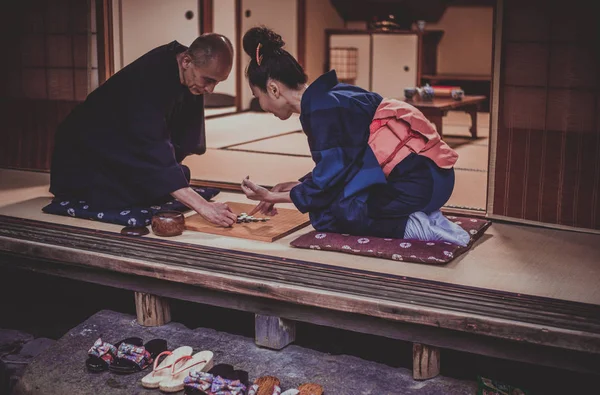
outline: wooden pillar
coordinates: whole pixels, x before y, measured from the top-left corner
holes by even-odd
[[[168,300],[151,294],[135,292],[135,298],[137,318],[138,323],[143,326],[160,326],[170,322],[171,320],[170,306]]]
[[[417,343],[413,343],[413,378],[416,380],[423,380],[432,378],[438,375],[440,371],[440,350],[439,348]]]
[[[277,350],[283,349],[285,347],[289,344],[295,341],[296,330],[294,321],[289,320],[278,317],[255,314],[255,343],[259,346]]]

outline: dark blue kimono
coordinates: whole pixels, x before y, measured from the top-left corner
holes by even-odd
[[[383,99],[380,95],[351,85],[339,84],[334,70],[320,77],[309,86],[302,97],[300,119],[310,147],[315,166],[312,173],[301,179],[302,183],[292,189],[291,200],[302,213],[309,212],[312,225],[316,230],[357,235],[403,238],[409,214],[419,211],[430,213],[442,207],[450,197],[454,186],[454,169],[440,169],[431,159],[413,153],[403,160],[392,170],[387,179],[368,143],[370,133],[369,128],[377,108]]]
[[[179,71],[176,55],[184,51],[186,47],[174,41],[149,52],[121,70],[90,94],[84,102],[74,109],[57,130],[52,161],[50,190],[58,199],[75,199],[84,201],[95,209],[105,209],[158,204],[173,192],[189,185],[190,171],[179,163],[190,153],[202,154],[205,150],[204,117],[203,96],[195,96],[180,82]]]

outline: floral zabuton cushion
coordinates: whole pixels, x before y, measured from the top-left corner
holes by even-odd
[[[483,219],[459,216],[448,216],[446,217],[466,230],[472,236],[469,244],[465,247],[442,241],[426,241],[357,236],[324,232],[312,231],[297,238],[290,243],[293,247],[318,250],[335,251],[346,253],[401,261],[436,264],[445,264],[467,251],[474,243],[487,229],[491,225],[491,221]]]

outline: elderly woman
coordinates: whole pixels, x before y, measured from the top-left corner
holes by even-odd
[[[300,120],[308,141],[315,166],[312,172],[298,181],[278,184],[270,191],[255,184],[248,178],[242,181],[242,189],[248,198],[261,201],[253,212],[273,213],[275,203],[292,202],[300,212],[309,212],[312,226],[317,230],[358,235],[428,240],[444,240],[466,245],[470,237],[463,229],[445,219],[439,211],[451,196],[454,186],[454,166],[458,155],[442,141],[434,126],[416,108],[398,100],[384,99],[376,93],[338,82],[335,71],[327,72],[308,86],[306,74],[293,56],[283,49],[284,43],[279,35],[264,27],[255,27],[246,33],[243,40],[244,51],[252,58],[246,72],[253,95],[257,98],[263,110],[272,113],[280,119],[287,119],[294,113],[300,114]]]

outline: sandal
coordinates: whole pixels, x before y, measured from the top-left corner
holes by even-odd
[[[141,381],[142,386],[150,389],[159,388],[160,382],[170,377],[171,372],[166,369],[172,368],[173,364],[183,356],[191,356],[193,352],[192,347],[186,346],[177,348],[173,351],[165,351],[158,355],[154,360],[154,364],[153,371],[144,377]],[[162,356],[167,356],[160,362],[159,366],[159,361]]]
[[[192,370],[184,380],[185,395],[241,395],[245,394],[248,387],[248,372],[243,370],[234,370],[233,366],[228,364],[218,364],[207,372],[201,372]]]
[[[195,368],[192,370],[197,371],[204,372],[212,368],[213,364],[213,352],[209,351],[202,351],[190,356],[183,356],[174,362],[172,368],[170,377],[161,381],[159,386],[160,390],[168,393],[177,392],[183,390],[185,377],[189,375],[190,369]]]
[[[292,389],[288,390],[280,395],[323,395],[324,393],[322,386],[312,383],[307,383],[299,386],[298,389]]]
[[[117,357],[109,367],[110,371],[119,374],[130,374],[142,371],[149,367],[160,354],[167,350],[167,341],[162,339],[154,339],[146,343],[142,346],[138,346],[126,343],[122,343],[118,348]]]
[[[264,376],[256,379],[253,384],[249,389],[248,395],[281,395],[280,380],[273,376]]]
[[[88,371],[95,373],[106,371],[113,363],[118,353],[119,346],[124,343],[131,344],[138,346],[143,345],[143,339],[136,337],[132,337],[120,341],[114,345],[106,342],[103,342],[101,338],[97,339],[93,346],[92,346],[88,352],[88,358],[85,363]]]

